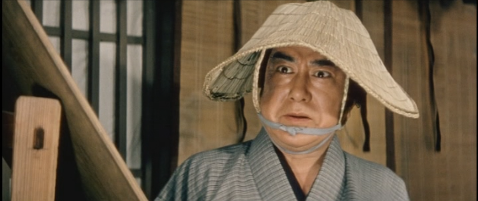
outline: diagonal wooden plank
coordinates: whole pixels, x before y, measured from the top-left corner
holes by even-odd
[[[85,192],[90,200],[147,200],[141,189],[105,131],[91,107],[76,85],[63,62],[50,42],[47,35],[31,10],[24,1],[2,1],[2,57],[9,61],[12,65],[6,66],[17,83],[23,95],[30,95],[34,86],[39,85],[55,94],[61,100],[70,132],[76,160]]]

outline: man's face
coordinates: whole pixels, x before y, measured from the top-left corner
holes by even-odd
[[[338,123],[340,108],[342,102],[345,80],[345,74],[329,60],[324,56],[308,48],[304,47],[292,46],[294,47],[284,47],[272,49],[266,66],[264,84],[260,102],[262,115],[267,119],[289,126],[294,126],[314,128],[324,128],[334,126]],[[266,125],[266,129],[276,143],[290,150],[297,151],[301,151],[320,143],[325,136],[306,135],[300,134],[293,136],[281,130],[268,128]]]

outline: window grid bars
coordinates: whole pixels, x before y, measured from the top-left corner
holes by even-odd
[[[60,28],[61,32],[60,41],[60,53],[70,73],[72,72],[71,65],[72,67],[72,11],[72,4],[71,0],[63,0],[61,1],[60,18]]]
[[[127,44],[144,44],[144,38],[141,36],[127,36],[126,27],[126,0],[117,0],[117,9],[118,13],[117,26],[119,34],[103,33],[99,33],[99,22],[100,10],[99,1],[90,0],[90,31],[72,30],[72,0],[62,0],[60,11],[60,27],[44,26],[46,33],[50,36],[56,36],[60,38],[61,47],[60,48],[60,54],[70,72],[72,63],[72,39],[82,39],[88,41],[89,61],[88,67],[89,73],[88,94],[88,98],[95,112],[99,112],[99,44],[103,41],[117,43],[117,54],[116,58],[117,64],[117,74],[116,75],[118,82],[115,87],[116,93],[115,101],[119,103],[115,109],[117,115],[116,124],[115,143],[122,157],[126,160],[126,147],[127,143],[126,139],[126,91],[120,89],[126,89],[126,79],[127,75],[126,66],[126,62]],[[43,24],[43,0],[31,0],[31,7],[40,23]],[[130,169],[134,176],[145,180],[141,169]],[[152,65],[145,62],[143,65]]]
[[[99,85],[100,81],[99,62],[100,49],[99,44],[100,44],[99,35],[100,6],[100,1],[90,1],[89,21],[89,37],[87,40],[89,41],[88,68],[89,77],[88,84],[88,98],[93,109],[98,113],[99,109]]]

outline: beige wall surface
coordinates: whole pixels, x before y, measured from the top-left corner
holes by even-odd
[[[440,152],[434,151],[434,142],[432,122],[433,117],[429,93],[428,58],[426,51],[426,42],[424,36],[423,22],[420,21],[417,2],[401,1],[393,1],[393,75],[402,86],[415,100],[420,110],[420,119],[416,120],[403,118],[395,115],[395,131],[396,137],[395,144],[397,156],[397,173],[405,179],[412,200],[476,200],[476,7],[472,5],[466,5],[461,1],[454,1],[449,7],[445,7],[436,2],[430,3],[430,36],[435,58],[433,79],[440,121],[440,125],[442,139]]]
[[[202,88],[206,73],[216,65],[229,56],[233,54],[233,20],[232,22],[233,5],[233,1],[183,1],[182,14],[181,66],[180,99],[180,133],[178,162],[181,163],[188,157],[193,154],[204,150],[211,149],[237,142],[236,127],[233,110],[235,105],[231,102],[213,102],[203,95]]]

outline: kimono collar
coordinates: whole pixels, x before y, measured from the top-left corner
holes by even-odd
[[[257,137],[253,140],[250,148],[246,154],[246,157],[250,165],[256,186],[263,200],[295,200],[296,198],[288,180],[286,174],[281,165],[278,157],[274,150],[273,145],[269,137],[263,127]],[[307,196],[307,200],[340,200],[345,184],[345,161],[344,154],[341,148],[337,137],[334,137],[328,149],[322,166],[312,188]]]

